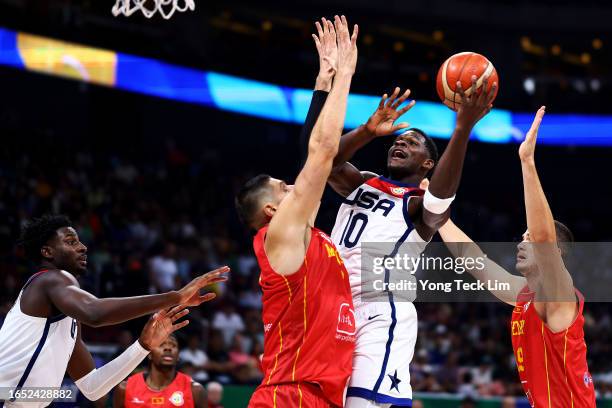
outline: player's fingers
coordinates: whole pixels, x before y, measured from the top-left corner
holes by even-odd
[[[471,92],[470,96],[473,97],[476,95],[477,89],[477,79],[476,75],[473,75],[471,78]]]
[[[400,88],[396,86],[393,92],[389,98],[386,104],[386,107],[392,107],[394,102],[398,95],[400,91]]]
[[[318,37],[314,34],[312,34],[313,40],[314,38],[315,45],[318,51],[320,52],[321,48],[321,43]]]
[[[489,103],[492,103],[494,98],[495,98],[498,86],[497,82],[494,82],[492,85],[487,99]]]
[[[223,276],[219,276],[221,277],[211,278],[213,279],[207,279],[202,282],[200,286],[202,288],[213,284],[218,283],[224,282],[228,280],[228,278]]]
[[[327,23],[328,28],[330,35],[335,40],[336,32],[333,22],[332,22],[328,20]]]
[[[351,42],[354,47],[355,47],[358,36],[359,30],[359,26],[356,24],[355,24],[353,29],[353,33],[351,37]]]
[[[219,276],[226,273],[230,271],[230,268],[227,266],[223,266],[219,268],[218,268],[203,275],[200,277],[214,277]]]
[[[399,115],[400,116],[401,116],[411,109],[416,103],[415,99],[414,101],[413,99],[410,103],[403,108],[398,111]]]
[[[427,190],[429,185],[429,179],[427,178],[423,178],[419,185],[419,188],[423,190]]]
[[[388,98],[387,94],[383,94],[383,95],[380,101],[377,109],[380,110],[382,110],[384,108],[386,99]]]
[[[322,27],[320,23],[317,21],[315,24],[319,38],[323,37],[324,32]]]
[[[528,133],[528,136],[532,135],[536,136],[543,117],[545,113],[545,106],[542,106],[537,112]]]
[[[208,293],[204,295],[199,297],[200,303],[202,303],[210,301],[214,299],[217,295],[214,293]]]
[[[335,14],[334,19],[334,24],[336,32],[340,35],[341,35],[343,30],[342,23],[339,16]]]
[[[169,316],[171,317],[184,310],[188,310],[186,305],[180,304],[175,306],[169,310],[168,315]]]
[[[177,313],[171,317],[171,320],[173,323],[178,320],[190,313],[189,309],[183,309],[183,310]]]
[[[399,123],[392,128],[391,133],[394,133],[402,129],[405,129],[409,127],[410,126],[409,123],[405,122],[400,122],[402,123]]]
[[[456,86],[456,92],[460,95],[462,102],[466,99],[465,92],[463,89],[461,82],[462,81],[457,81]]]
[[[343,26],[347,28],[348,31],[348,23],[346,17],[343,15],[341,15],[341,19]]]
[[[172,332],[174,332],[188,325],[191,322],[188,320],[186,320],[179,323],[173,325],[172,328]]]
[[[342,17],[336,16],[337,18],[336,30],[340,36],[340,38],[344,41],[348,41],[349,39],[349,35],[348,28],[343,22],[341,18]]]
[[[483,78],[482,88],[481,92],[479,96],[479,102],[483,102],[483,103],[488,101],[489,97],[490,90],[488,86],[489,76],[490,75],[488,75]]]
[[[410,94],[410,90],[408,89],[393,103],[392,107],[393,109],[397,109],[402,103],[404,103],[409,96]]]

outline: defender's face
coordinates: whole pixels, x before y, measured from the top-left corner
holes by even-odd
[[[517,271],[519,271],[524,277],[537,271],[537,267],[533,253],[533,246],[531,242],[528,229],[522,236],[523,239],[522,242],[517,245],[516,266]]]
[[[50,242],[43,250],[49,251],[44,257],[50,257],[53,264],[58,268],[76,274],[80,274],[85,272],[87,268],[87,247],[80,241],[77,233],[73,227],[65,227],[57,230],[56,236]]]
[[[178,343],[174,337],[170,336],[161,344],[157,347],[152,349],[150,354],[153,365],[160,367],[172,367],[176,366],[178,360],[179,350]]]
[[[274,202],[270,203],[276,210],[282,202],[294,188],[294,185],[289,185],[284,181],[279,179],[271,178],[269,182],[271,186],[272,190],[272,195]]]
[[[387,165],[388,170],[393,171],[399,170],[403,173],[414,173],[418,171],[424,163],[429,158],[429,154],[426,148],[424,138],[418,133],[414,131],[408,131],[397,137],[388,152]]]

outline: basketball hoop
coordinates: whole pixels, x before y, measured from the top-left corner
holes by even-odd
[[[170,19],[175,12],[184,12],[188,10],[194,11],[195,7],[194,0],[116,0],[116,2],[112,9],[112,13],[116,17],[122,14],[127,17],[140,10],[146,18],[150,18],[154,15],[159,12],[164,19]],[[145,6],[146,2],[150,3],[154,3],[154,6]]]

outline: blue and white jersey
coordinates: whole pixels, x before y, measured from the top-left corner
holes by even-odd
[[[62,314],[57,316],[47,318],[35,317],[23,313],[20,307],[21,298],[26,287],[38,276],[46,271],[42,271],[30,278],[20,293],[15,303],[7,315],[3,325],[0,329],[0,387],[7,387],[14,389],[24,387],[60,387],[76,342],[78,327],[76,320]],[[4,407],[21,407],[36,408],[48,406],[49,402],[34,402],[20,403],[5,401]]]
[[[367,246],[367,256],[386,257],[396,255],[401,244],[410,244],[402,248],[402,253],[415,258],[420,256],[428,243],[419,236],[409,216],[408,205],[413,197],[422,195],[424,191],[416,187],[392,181],[380,176],[369,180],[354,191],[345,199],[339,210],[331,237],[336,245],[348,271],[355,308],[357,332],[352,374],[347,391],[346,408],[365,406],[359,401],[365,399],[381,404],[392,404],[396,406],[412,406],[409,365],[413,357],[418,325],[417,313],[411,298],[403,298],[390,292],[377,293],[362,293],[362,287],[372,291],[376,290],[376,286],[362,281],[362,276],[372,279],[381,278],[370,271],[362,274],[362,244],[375,243],[387,243],[392,245]],[[406,279],[415,280],[414,276],[406,271]]]
[[[345,199],[340,207],[331,236],[344,262],[349,274],[352,293],[355,306],[361,303],[362,277],[362,243],[388,243],[397,244],[410,243],[403,248],[408,250],[410,256],[418,257],[428,243],[421,238],[410,219],[408,212],[408,204],[410,199],[415,196],[420,196],[425,192],[417,187],[397,182],[381,177],[377,177],[369,180],[354,191]],[[390,253],[381,253],[380,256],[391,255]],[[366,276],[375,277],[370,272]]]

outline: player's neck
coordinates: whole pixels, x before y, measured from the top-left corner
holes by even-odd
[[[148,386],[153,389],[157,390],[161,390],[168,386],[173,381],[176,376],[176,368],[172,367],[168,368],[160,368],[152,366],[146,381]]]
[[[418,186],[421,182],[423,178],[421,175],[417,174],[411,174],[405,175],[389,173],[389,178],[394,181],[400,182],[401,183],[410,184]]]
[[[527,285],[528,285],[530,292],[537,293],[541,292],[541,281],[537,273],[530,273],[532,274],[527,274],[525,277],[527,281]]]

